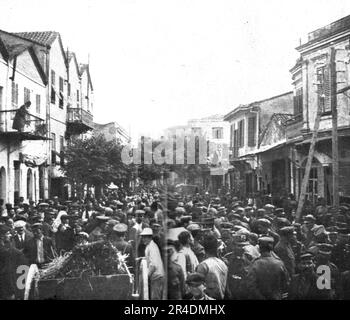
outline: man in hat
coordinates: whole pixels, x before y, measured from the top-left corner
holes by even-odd
[[[10,300],[19,298],[24,293],[18,289],[17,284],[17,280],[18,276],[17,272],[17,268],[22,265],[27,265],[27,262],[22,252],[13,246],[11,230],[7,225],[1,224],[0,227],[0,300]]]
[[[294,227],[290,226],[287,227],[283,227],[280,231],[280,236],[281,236],[280,240],[276,245],[274,249],[274,251],[277,255],[283,262],[291,278],[294,275],[295,271],[295,256],[292,247],[296,240],[294,232]]]
[[[61,219],[61,223],[58,227],[57,231],[55,234],[55,244],[59,253],[63,250],[63,251],[67,252],[71,250],[73,248],[74,242],[74,231],[72,227],[70,226],[69,221],[69,216],[66,214],[62,214],[60,218]]]
[[[317,283],[318,277],[315,270],[315,265],[313,261],[313,255],[309,253],[303,253],[300,258],[300,262],[298,266],[299,273],[292,276],[290,286],[289,285],[288,298],[290,300],[317,300],[321,298],[320,291],[317,287]]]
[[[14,224],[15,231],[16,233],[14,237],[13,238],[14,244],[17,249],[21,251],[23,251],[23,250],[25,243],[29,241],[33,236],[32,232],[26,230],[26,222],[22,220],[17,220]]]
[[[199,264],[200,263],[205,259],[205,252],[204,248],[201,244],[202,239],[202,235],[201,228],[199,224],[191,223],[187,228],[188,231],[190,231],[193,239],[193,242],[191,247],[198,260]]]
[[[89,237],[89,241],[92,242],[103,240],[107,239],[106,238],[107,227],[107,223],[110,219],[110,217],[104,215],[100,215],[96,217],[96,220],[97,226],[90,232]]]
[[[132,274],[134,269],[135,271],[135,259],[133,251],[132,245],[126,241],[125,240],[127,232],[127,225],[122,223],[118,223],[113,227],[112,240],[113,245],[123,254],[129,255],[126,259],[126,263],[129,268],[131,268],[131,272]]]
[[[199,273],[192,273],[187,277],[186,282],[187,285],[189,289],[189,291],[192,296],[191,300],[216,300],[206,294],[206,284],[205,277],[203,274]]]
[[[333,247],[331,244],[325,243],[320,243],[318,246],[319,248],[316,254],[315,265],[316,263],[316,271],[319,266],[325,267],[325,266],[329,267],[331,279],[330,289],[324,288],[321,292],[321,299],[332,300],[337,299],[340,291],[340,273],[338,268],[335,264],[330,261],[331,256]]]
[[[343,272],[347,270],[346,267],[346,246],[349,242],[350,238],[349,239],[348,229],[343,227],[338,227],[337,230],[337,240],[332,250],[331,261],[337,266],[338,266],[340,272]]]
[[[209,234],[204,237],[203,244],[206,254],[207,258],[198,265],[195,272],[202,274],[205,278],[206,289],[206,293],[211,297],[218,300],[222,300],[224,298],[226,287],[227,281],[228,269],[226,265],[222,260],[218,258],[218,250],[219,242],[214,234]]]
[[[180,247],[178,251],[178,261],[179,265],[183,268],[184,275],[186,280],[188,273],[193,273],[198,264],[198,260],[191,248],[191,235],[189,231],[183,231],[178,235],[178,239]]]
[[[145,212],[144,210],[136,210],[135,213],[135,220],[134,224],[129,230],[129,240],[132,241],[132,244],[136,257],[144,256],[144,252],[145,248],[144,244],[142,243],[140,235],[143,229],[150,226],[148,224],[144,223],[143,219]]]
[[[42,230],[42,223],[36,223],[32,225],[33,236],[35,236],[27,242],[24,247],[23,252],[27,259],[30,264],[36,264],[40,267],[44,264],[48,263],[53,259],[54,255],[55,249],[52,239],[44,236]]]
[[[185,280],[183,271],[180,265],[173,261],[173,255],[176,251],[174,244],[169,240],[165,248],[166,255],[167,259],[167,287],[168,297],[167,295],[168,300],[182,300],[185,294]]]
[[[160,252],[159,248],[153,240],[153,232],[151,228],[144,228],[140,234],[140,235],[145,246],[145,255],[149,272],[148,275],[150,283],[151,300],[161,300],[163,297],[164,281],[165,273],[163,263]]]
[[[308,247],[313,238],[313,231],[311,231],[315,225],[315,222],[316,220],[314,216],[309,214],[304,217],[304,222],[302,226],[301,225],[301,230],[303,237],[303,243],[306,248]]]
[[[288,284],[288,272],[283,262],[272,254],[274,239],[271,237],[263,237],[259,239],[259,245],[261,256],[254,261],[249,269],[247,279],[247,283],[250,296],[251,299],[274,300],[280,300],[287,296]]]

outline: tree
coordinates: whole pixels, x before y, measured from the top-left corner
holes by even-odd
[[[65,154],[66,162],[62,168],[72,185],[78,185],[78,190],[86,185],[89,187],[94,186],[98,194],[102,186],[111,182],[117,183],[127,183],[131,177],[131,168],[122,163],[121,157],[121,153],[123,146],[115,140],[109,141],[106,140],[103,135],[94,135],[89,138],[82,139],[78,138],[72,138],[70,143],[66,149]]]

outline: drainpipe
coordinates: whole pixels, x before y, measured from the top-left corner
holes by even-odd
[[[11,142],[7,141],[7,165],[6,184],[7,186],[5,199],[6,203],[12,202],[10,200],[11,173],[10,160],[10,143]],[[8,107],[9,99],[8,100],[9,92],[9,82],[10,66],[10,62],[8,58],[7,65],[7,70],[5,88],[5,110],[11,109],[11,107]],[[5,121],[5,131],[7,131],[7,125],[8,127],[7,120],[7,115],[8,114],[4,113]]]

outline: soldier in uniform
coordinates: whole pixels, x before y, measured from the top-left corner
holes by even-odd
[[[118,223],[120,224],[116,224],[113,228],[112,237],[112,242],[115,247],[123,254],[127,254],[128,256],[126,259],[126,263],[129,268],[134,269],[135,267],[135,260],[132,245],[126,241],[125,241],[127,230],[127,225],[126,225],[122,223]],[[131,273],[133,272],[131,269]]]
[[[315,271],[315,265],[313,261],[313,255],[309,253],[306,253],[300,256],[300,263],[298,266],[299,273],[292,276],[291,282],[289,287],[288,298],[290,300],[316,300],[320,298],[320,291],[317,287],[317,282],[318,276]]]
[[[251,299],[276,300],[280,300],[287,296],[288,284],[288,272],[283,262],[272,254],[274,239],[271,237],[263,237],[259,239],[259,245],[261,256],[253,261],[248,273],[247,283],[250,296]]]
[[[277,255],[283,262],[291,278],[294,275],[295,271],[295,256],[292,248],[292,244],[295,242],[294,227],[290,226],[289,227],[285,227],[281,229],[280,230],[280,234],[281,238],[280,240],[275,247],[274,250]]]

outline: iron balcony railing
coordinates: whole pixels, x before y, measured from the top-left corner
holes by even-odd
[[[92,128],[93,122],[93,117],[90,113],[85,110],[84,110],[81,108],[68,108],[67,117],[67,122],[70,123],[80,123]]]
[[[47,132],[47,126],[45,120],[29,113],[26,114],[23,122],[24,126],[18,129],[13,129],[13,123],[15,118],[16,112],[20,109],[13,109],[11,110],[6,110],[0,111],[0,133],[26,133],[34,135],[39,136],[45,137]]]

